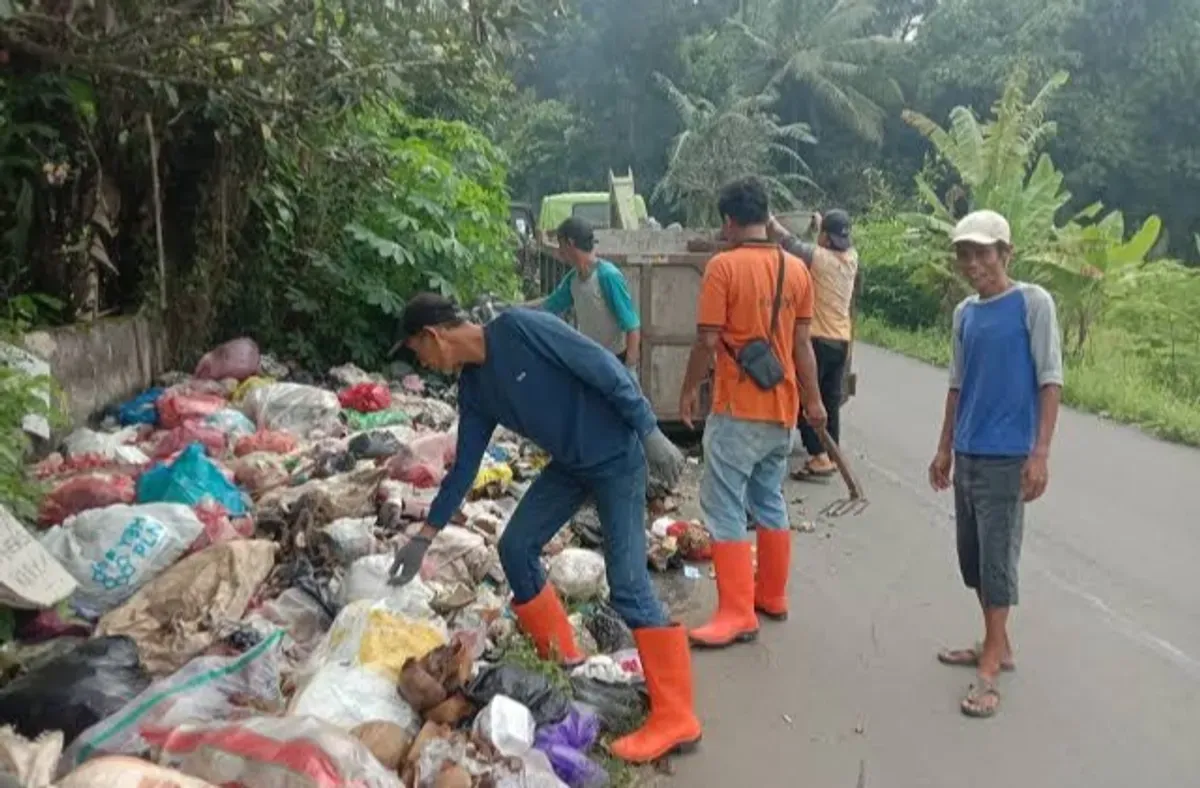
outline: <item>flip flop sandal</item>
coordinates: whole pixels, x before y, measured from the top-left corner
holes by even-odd
[[[795,481],[812,481],[829,479],[838,473],[836,468],[825,470],[817,471],[810,468],[806,465],[791,474],[791,478]]]
[[[974,647],[962,649],[946,649],[937,653],[937,660],[944,665],[958,667],[977,667],[979,655],[982,650],[982,644],[977,643]],[[1011,661],[1001,662],[1001,671],[1006,672],[1012,672],[1016,670],[1015,662]]]
[[[1001,696],[994,682],[979,679],[979,685],[971,685],[966,696],[960,704],[960,709],[965,716],[978,719],[987,719],[995,716],[1000,706]],[[986,706],[981,703],[989,697],[994,698],[994,703]]]

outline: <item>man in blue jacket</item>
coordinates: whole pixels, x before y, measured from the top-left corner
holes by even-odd
[[[653,590],[646,559],[645,502],[648,468],[673,486],[682,472],[683,456],[659,430],[652,409],[616,356],[550,314],[530,309],[509,310],[483,326],[465,321],[452,301],[431,293],[410,300],[401,319],[404,342],[425,366],[447,373],[459,373],[457,458],[432,505],[426,524],[398,551],[391,571],[398,585],[412,580],[434,536],[451,519],[473,482],[495,427],[501,425],[531,440],[548,453],[552,460],[525,494],[498,543],[500,558],[514,597],[514,612],[542,656],[571,664],[584,660],[560,600],[545,578],[540,562],[542,549],[589,497],[594,498],[604,531],[604,550],[612,605],[634,632],[651,700],[651,713],[644,727],[612,744],[612,753],[625,760],[643,764],[698,742],[702,731],[693,711],[692,678],[687,634],[682,627],[672,624]]]

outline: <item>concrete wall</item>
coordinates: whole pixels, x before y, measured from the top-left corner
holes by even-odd
[[[25,345],[29,350],[48,362],[53,376],[66,395],[72,426],[82,425],[95,413],[110,405],[121,401],[147,387],[164,371],[166,346],[164,330],[147,316],[105,318],[90,324],[81,324],[26,334]]]

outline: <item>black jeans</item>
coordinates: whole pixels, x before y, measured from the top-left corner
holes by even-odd
[[[831,439],[836,443],[840,443],[840,419],[839,414],[842,397],[844,379],[849,353],[849,342],[818,338],[813,338],[812,343],[817,366],[818,384],[822,400],[828,415],[827,431]],[[805,423],[800,413],[798,424],[806,451],[812,456],[825,452],[816,432]]]

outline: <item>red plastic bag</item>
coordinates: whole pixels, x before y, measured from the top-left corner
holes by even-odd
[[[228,402],[222,397],[214,395],[182,393],[172,390],[159,399],[157,405],[161,425],[167,429],[173,429],[193,420],[202,420],[226,407]]]
[[[276,454],[287,454],[296,450],[297,446],[296,438],[289,433],[280,431],[261,430],[255,434],[243,437],[236,442],[235,449],[235,455],[239,457],[261,452]]]
[[[61,483],[44,499],[39,514],[39,523],[44,527],[60,524],[67,518],[89,509],[100,508],[120,503],[131,503],[135,500],[136,492],[134,480],[130,475],[90,474],[71,478]]]
[[[252,339],[240,338],[226,343],[209,352],[199,361],[193,377],[212,380],[222,380],[231,378],[241,381],[258,373],[261,361],[260,349]]]
[[[203,444],[209,456],[214,457],[222,456],[226,450],[226,435],[218,429],[204,427],[194,423],[187,423],[174,429],[162,436],[156,445],[153,454],[154,459],[167,459],[194,442]]]
[[[373,383],[360,383],[344,390],[338,394],[339,401],[342,407],[364,413],[370,413],[385,410],[391,406],[392,399],[390,389],[383,384]]]
[[[187,552],[197,552],[212,545],[235,540],[252,538],[254,531],[254,521],[248,517],[232,518],[223,505],[211,500],[206,500],[192,508],[204,527],[204,531]]]

